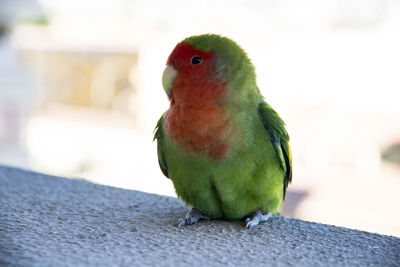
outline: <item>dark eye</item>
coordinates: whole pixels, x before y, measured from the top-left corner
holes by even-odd
[[[190,61],[191,64],[196,65],[201,63],[202,62],[202,58],[199,56],[196,55],[192,57]]]

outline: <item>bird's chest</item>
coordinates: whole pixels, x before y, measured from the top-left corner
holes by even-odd
[[[223,108],[216,104],[202,107],[198,107],[175,105],[171,106],[167,113],[165,128],[168,134],[187,152],[209,156],[214,159],[220,159],[225,157],[229,151],[228,139],[232,129],[226,113]]]

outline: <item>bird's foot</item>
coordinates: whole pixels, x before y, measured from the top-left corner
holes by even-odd
[[[194,224],[200,220],[202,219],[205,220],[210,220],[211,218],[201,213],[198,209],[194,208],[192,208],[186,215],[184,219],[180,218],[176,226],[180,227],[185,225],[189,225]]]
[[[254,212],[251,216],[247,218],[245,222],[246,222],[246,228],[251,228],[258,225],[260,222],[267,221],[270,216],[271,218],[271,213],[263,214],[262,213],[259,209],[258,211]]]

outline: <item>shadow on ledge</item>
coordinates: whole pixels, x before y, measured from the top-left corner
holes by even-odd
[[[49,176],[28,171],[0,166],[0,265],[37,266],[66,266],[99,265],[103,266],[172,265],[297,265],[301,266],[322,265],[369,265],[394,266],[400,263],[400,242],[399,238],[298,220],[285,217],[277,216],[251,230],[244,229],[242,222],[209,221],[186,227],[179,228],[175,226],[178,218],[185,216],[186,208],[182,202],[174,198],[103,186],[83,181]]]

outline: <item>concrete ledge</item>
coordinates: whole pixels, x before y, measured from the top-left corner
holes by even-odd
[[[328,265],[364,265],[398,266],[400,262],[400,238],[393,237],[315,223],[277,216],[256,228],[249,230],[243,228],[243,222],[212,221],[181,228],[175,226],[177,219],[185,215],[186,209],[182,202],[174,198],[102,186],[82,181],[49,176],[22,170],[0,166],[0,265],[23,266],[62,266],[103,265],[107,266],[168,265],[299,265],[303,266]]]

